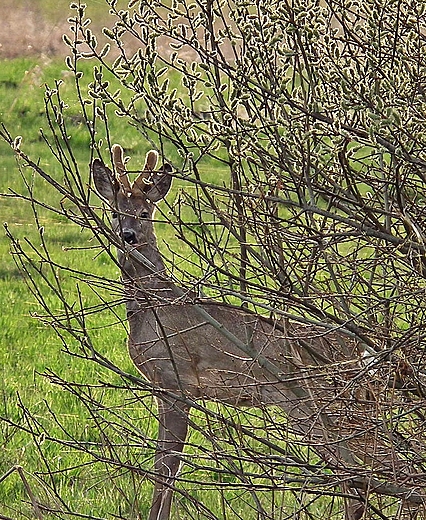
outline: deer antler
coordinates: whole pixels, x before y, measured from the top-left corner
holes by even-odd
[[[121,185],[122,189],[125,193],[131,193],[132,188],[125,167],[123,157],[124,154],[123,149],[120,145],[114,144],[111,149],[113,160],[114,165],[118,176],[118,179]]]
[[[158,159],[158,155],[157,151],[153,150],[150,150],[147,154],[143,171],[146,172],[151,172],[155,169]]]
[[[145,164],[143,169],[139,176],[135,180],[133,185],[142,191],[144,191],[150,183],[148,182],[152,174],[156,167],[158,159],[158,154],[155,150],[151,150],[146,154]]]

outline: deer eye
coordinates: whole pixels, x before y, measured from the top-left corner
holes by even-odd
[[[148,219],[149,215],[149,212],[145,210],[140,213],[139,218],[144,219]]]
[[[112,212],[112,219],[117,219],[118,217],[118,216],[117,212]]]

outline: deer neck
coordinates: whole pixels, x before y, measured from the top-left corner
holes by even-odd
[[[148,238],[146,242],[135,247],[132,255],[132,248],[130,247],[127,253],[119,252],[119,261],[121,266],[127,301],[127,306],[135,311],[135,306],[141,308],[168,301],[173,298],[173,284],[168,278],[164,262],[158,249],[155,235],[153,233]]]

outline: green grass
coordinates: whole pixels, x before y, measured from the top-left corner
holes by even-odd
[[[35,517],[27,489],[51,509],[69,510],[91,518],[112,518],[116,515],[130,519],[147,517],[152,486],[149,481],[126,470],[126,466],[151,468],[156,427],[151,396],[141,391],[107,387],[111,385],[122,386],[123,382],[118,376],[90,361],[70,355],[53,329],[31,315],[44,312],[31,295],[21,271],[16,266],[10,253],[10,241],[3,235],[0,242],[0,293],[3,306],[0,318],[0,448],[0,513],[17,520]],[[14,136],[23,135],[22,149],[56,179],[61,180],[62,174],[58,164],[40,136],[40,126],[49,135],[44,113],[44,83],[51,85],[56,78],[65,81],[60,93],[69,106],[66,112],[73,153],[77,160],[85,183],[89,181],[90,143],[81,120],[80,106],[76,99],[73,79],[61,61],[50,61],[42,65],[35,60],[19,59],[0,63],[0,118]],[[240,491],[238,476],[207,471],[207,467],[227,465],[226,456],[219,464],[208,456],[211,447],[203,434],[211,428],[224,428],[206,421],[201,415],[197,420],[198,428],[191,431],[186,452],[197,454],[200,458],[193,458],[201,467],[196,470],[184,465],[183,476],[192,481],[206,483],[206,487],[188,481],[185,487],[193,498],[198,499],[222,519],[257,518],[249,493]],[[91,249],[91,234],[78,228],[63,217],[39,208],[38,215],[48,249],[53,258],[61,265],[117,281],[120,273],[107,254]],[[127,334],[123,307],[118,307],[116,315],[107,310],[86,317],[88,329],[95,348],[126,372],[138,375],[127,354],[126,342]],[[0,140],[0,192],[10,195],[14,192],[25,193],[25,183],[33,187],[35,197],[57,207],[60,203],[60,195],[28,169],[20,173],[14,154],[4,142]],[[26,240],[38,246],[41,241],[31,204],[9,196],[1,198],[0,219],[8,224],[9,231],[29,251]],[[119,292],[111,296],[108,284],[93,293],[84,275],[78,279],[58,269],[59,284],[69,303],[79,306],[78,295],[80,291],[86,307],[99,304],[101,298],[120,298]],[[122,119],[112,117],[110,124],[112,140],[122,142],[134,157],[134,165],[142,162],[146,149],[137,131]],[[291,512],[301,506],[291,493],[266,492],[258,494],[266,509]],[[177,492],[173,518],[203,518],[186,494]],[[173,247],[178,243],[170,226],[156,225],[163,251],[167,254],[165,243]],[[264,432],[268,427],[260,413],[246,416],[239,411],[240,420]],[[326,516],[330,503],[318,501],[309,509],[313,515]],[[59,303],[52,291],[42,288],[42,295],[53,309]],[[1,480],[13,466],[21,466],[27,479],[26,486],[17,470]],[[84,85],[91,80],[91,62],[84,62]],[[222,442],[221,454],[240,449],[230,443]],[[68,337],[66,347],[78,354],[79,344]],[[206,170],[212,181],[221,173],[207,164]],[[51,371],[60,378],[55,384],[41,374]],[[124,464],[122,469],[106,462],[111,455]],[[248,462],[245,470],[254,474],[259,468]],[[39,275],[32,274],[35,285],[42,286]],[[223,491],[216,490],[213,484],[228,485]],[[105,439],[113,441],[116,446],[113,453]],[[90,392],[83,400],[78,397],[81,391]],[[179,190],[181,183],[176,182],[173,190]],[[45,518],[55,518],[54,514],[45,513]],[[93,405],[85,407],[90,398]],[[58,495],[65,501],[59,504]],[[253,441],[253,449],[260,449]],[[281,482],[278,468],[277,481]]]
[[[112,455],[102,441],[104,435],[123,447],[116,448],[115,457],[129,464],[151,468],[156,425],[151,414],[154,409],[149,395],[99,387],[101,381],[120,386],[122,379],[92,362],[71,356],[63,350],[63,344],[53,329],[32,315],[44,313],[28,289],[25,278],[10,254],[10,243],[3,233],[0,243],[1,264],[0,275],[0,293],[3,306],[0,318],[0,371],[0,513],[15,519],[33,518],[34,510],[30,502],[27,486],[38,499],[53,510],[66,508],[90,518],[113,518],[117,514],[127,518],[146,518],[153,486],[144,478],[135,479],[129,472],[101,462],[88,464],[94,457],[73,446],[74,440],[100,443],[95,454],[107,458]],[[49,135],[44,113],[44,86],[59,78],[65,82],[60,93],[69,105],[67,112],[73,152],[88,182],[89,142],[81,121],[80,107],[76,99],[73,79],[60,60],[42,64],[32,59],[19,59],[0,63],[1,119],[13,136],[23,135],[22,149],[55,178],[61,179],[61,170],[40,135],[40,126]],[[29,251],[26,239],[38,247],[40,236],[31,205],[27,202],[10,196],[13,192],[26,193],[25,183],[32,186],[34,197],[54,206],[60,205],[60,195],[29,170],[19,171],[13,151],[0,140],[0,192],[9,196],[1,198],[0,217],[2,222],[7,222],[8,230]],[[118,269],[105,253],[98,255],[98,250],[83,248],[91,245],[91,235],[54,213],[38,208],[39,224],[44,226],[44,238],[51,256],[62,265],[115,280],[119,277]],[[117,316],[107,310],[87,317],[87,327],[96,349],[125,371],[138,375],[128,356],[126,345],[126,326],[118,322]],[[239,503],[240,491],[231,489],[222,495],[215,490],[197,492],[198,485],[187,484],[191,493],[219,515],[233,518],[224,505],[224,495],[238,514],[245,508]],[[137,131],[121,119],[111,121],[110,132],[134,154],[134,164],[141,162],[146,150]],[[61,288],[70,303],[78,301],[77,284],[87,307],[98,304],[100,300],[85,283],[58,271]],[[94,386],[90,391],[91,398],[107,408],[95,415],[87,408],[78,396],[69,391],[70,385],[53,384],[42,373],[53,372],[67,382]],[[54,294],[43,286],[39,276],[33,273],[32,278],[51,308],[61,307]],[[187,451],[196,453],[205,440],[199,432],[192,431]],[[130,434],[138,448],[130,449],[121,437],[120,428],[128,427],[127,420],[131,423]],[[193,507],[185,495],[176,495],[176,519],[180,511]],[[168,226],[159,226],[162,240],[172,245],[176,240]],[[188,478],[208,482],[212,475],[201,469],[189,473]],[[117,430],[103,431],[95,421],[104,418],[103,424],[116,424]],[[17,470],[1,480],[14,466],[21,466],[26,477],[26,486]],[[67,348],[78,353],[79,344],[68,337]],[[91,63],[85,63],[85,83],[91,80]],[[98,289],[102,297],[111,299],[107,287]],[[54,439],[70,440],[70,445],[58,444]],[[118,307],[118,317],[124,319],[124,308]],[[65,503],[60,504],[55,496],[61,496]]]
[[[43,312],[28,290],[22,273],[16,266],[10,253],[9,241],[3,232],[0,242],[1,265],[0,272],[0,291],[2,306],[0,317],[0,412],[3,419],[0,423],[0,480],[13,466],[20,465],[26,473],[30,489],[44,503],[52,505],[53,493],[34,475],[47,469],[42,457],[49,461],[51,471],[77,467],[64,474],[52,477],[52,481],[71,509],[90,516],[107,517],[115,511],[128,509],[130,519],[133,505],[125,503],[118,487],[112,481],[103,486],[96,485],[107,475],[103,467],[81,466],[90,456],[49,440],[42,442],[43,454],[38,450],[36,439],[45,430],[53,438],[65,438],[62,427],[75,439],[97,439],[99,430],[79,399],[39,374],[49,370],[72,382],[98,385],[101,380],[120,385],[120,379],[93,363],[64,354],[62,342],[52,329],[31,315]],[[70,105],[69,114],[71,123],[79,113],[72,80],[61,60],[42,66],[35,60],[20,59],[0,64],[1,119],[14,136],[23,135],[22,148],[53,176],[61,176],[58,166],[39,134],[39,128],[46,125],[44,118],[44,83],[51,84],[54,78],[64,78],[63,94]],[[90,236],[61,217],[39,209],[40,224],[45,228],[45,238],[51,255],[64,265],[117,280],[119,269],[106,257],[91,249],[72,249],[90,245]],[[106,311],[88,319],[88,326],[97,348],[124,370],[136,373],[128,357],[126,345],[126,328]],[[40,239],[30,204],[12,197],[1,197],[0,222],[7,222],[9,231],[25,245],[26,239],[38,246]],[[18,473],[14,472],[0,482],[0,513],[15,519],[32,518],[34,514],[25,486]],[[13,151],[1,140],[0,192],[10,195],[13,191],[25,194],[25,185],[19,172]],[[87,169],[90,158],[87,138],[78,123],[72,127],[73,150],[83,170]],[[99,303],[97,296],[80,282],[69,276],[60,275],[62,289],[70,299],[78,297],[75,286],[79,285],[88,306]],[[40,179],[32,179],[31,171],[24,171],[25,178],[34,188],[35,197],[57,206],[61,197]],[[121,407],[128,397],[121,391],[110,392],[104,389],[93,389],[93,397],[112,407]],[[142,420],[144,412],[142,407],[128,405],[125,412],[134,414],[135,421]],[[53,294],[42,288],[42,293],[52,306],[58,304]],[[150,485],[144,483],[144,503],[149,504]],[[123,139],[133,131],[129,126],[119,133]],[[120,485],[132,486],[131,478],[123,477]],[[152,421],[146,427],[153,438],[155,427]],[[118,308],[119,316],[124,317],[124,309]],[[14,424],[24,427],[28,432],[20,430]],[[40,279],[36,277],[35,282],[40,286]],[[90,78],[90,64],[86,71]],[[77,346],[70,341],[70,349]]]

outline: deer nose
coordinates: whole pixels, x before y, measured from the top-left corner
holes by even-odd
[[[137,243],[137,239],[135,231],[130,229],[127,229],[122,231],[123,240],[127,243],[132,244],[132,245]]]

